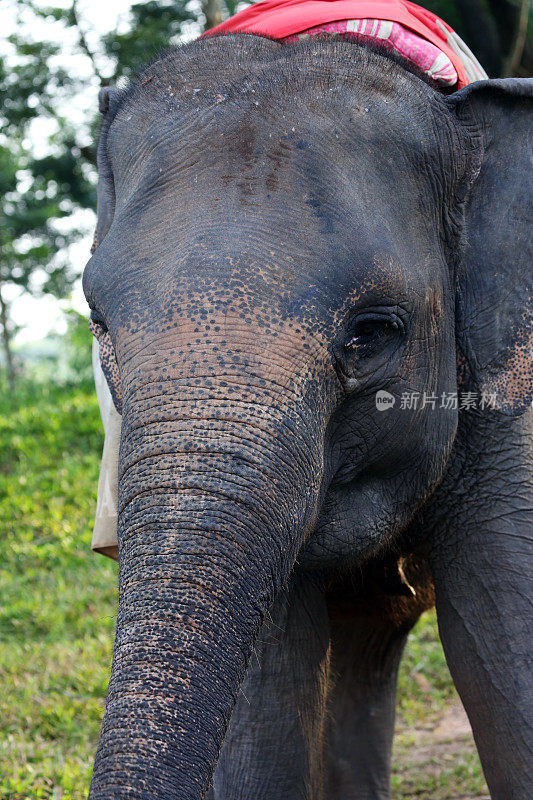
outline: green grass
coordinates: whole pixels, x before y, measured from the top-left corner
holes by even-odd
[[[440,715],[447,704],[457,696],[451,677],[447,668],[444,655],[438,634],[435,610],[422,615],[414,631],[410,634],[401,665],[398,682],[398,715],[400,724],[404,729],[434,722]]]
[[[440,753],[438,757],[433,757],[414,765],[410,764],[407,768],[394,767],[392,778],[392,797],[399,800],[419,798],[423,800],[454,800],[458,798],[470,798],[487,797],[488,793],[479,763],[478,753],[466,746],[466,752],[451,751],[449,755]]]
[[[93,388],[21,385],[14,400],[5,395],[0,408],[0,796],[4,800],[43,798],[75,800],[86,796],[103,708],[111,658],[116,606],[116,567],[110,560],[90,554],[90,541],[102,438],[98,408]]]
[[[112,652],[116,607],[117,568],[113,562],[89,551],[102,437],[97,401],[91,386],[64,387],[21,384],[14,400],[3,391],[0,412],[0,800],[79,800],[86,797],[104,704]],[[452,699],[456,697],[437,635],[434,614],[426,614],[410,637],[399,679],[399,728],[393,784],[395,800],[426,798],[433,800],[471,796],[484,790],[478,759],[469,743],[462,742],[455,756],[448,753],[413,763],[413,730],[438,718]]]
[[[397,729],[395,740],[392,779],[392,800],[454,800],[468,798],[488,797],[488,792],[477,753],[471,736],[462,735],[448,739],[443,735],[435,735],[433,731],[443,713],[458,703],[458,697],[448,670],[438,635],[435,610],[424,614],[410,635],[400,670],[398,688]]]

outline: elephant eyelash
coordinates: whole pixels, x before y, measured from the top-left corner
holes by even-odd
[[[370,346],[375,344],[400,330],[400,324],[395,320],[376,315],[377,316],[368,317],[357,320],[349,337],[346,341],[344,347],[346,351],[352,351],[362,347]]]

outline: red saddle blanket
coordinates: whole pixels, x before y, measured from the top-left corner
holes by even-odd
[[[411,61],[443,86],[459,88],[475,80],[487,78],[486,74],[471,51],[449,25],[434,14],[407,0],[286,0],[263,0],[252,5],[209,31],[206,35],[241,32],[258,34],[286,40],[313,35],[336,34],[366,36],[379,40]]]

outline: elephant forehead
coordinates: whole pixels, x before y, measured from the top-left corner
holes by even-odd
[[[392,183],[422,177],[424,164],[437,163],[442,159],[442,143],[436,135],[432,117],[404,100],[395,104],[378,93],[369,95],[361,90],[348,97],[335,90],[326,92],[319,98],[309,98],[307,92],[276,100],[266,97],[213,101],[213,105],[191,109],[186,103],[178,116],[164,114],[164,98],[154,98],[147,104],[134,104],[128,113],[114,122],[110,131],[108,148],[111,159],[119,208],[139,187],[143,191],[156,187],[195,193],[197,201],[204,192],[225,191],[228,200],[235,196],[240,207],[253,207],[267,197],[292,196],[308,182],[324,181],[342,190],[345,178],[350,178],[354,185],[381,183],[390,175]]]
[[[262,174],[272,191],[284,185],[283,170],[295,166],[285,185],[292,186],[298,165],[309,164],[311,154],[319,154],[342,172],[341,155],[353,158],[345,167],[364,169],[370,180],[369,153],[383,161],[386,155],[389,170],[403,169],[406,161],[414,168],[423,160],[436,157],[446,137],[436,137],[436,115],[444,113],[444,102],[421,80],[384,57],[360,47],[340,42],[299,43],[282,47],[272,42],[254,41],[255,37],[230,36],[194,44],[155,63],[121,101],[109,133],[108,151],[114,164],[116,186],[131,185],[149,163],[149,170],[181,174],[192,171],[201,186],[201,173],[208,171],[210,183],[218,169],[219,180],[231,183],[239,176],[250,196],[255,190],[249,179]]]
[[[112,256],[116,267],[122,249],[151,279],[154,271],[173,281],[175,273],[212,265],[224,255],[241,264],[253,264],[249,279],[265,270],[283,284],[286,273],[300,273],[309,284],[331,281],[333,267],[337,284],[351,283],[354,266],[365,279],[377,253],[387,253],[393,263],[418,266],[427,262],[427,254],[441,248],[442,205],[450,195],[455,171],[449,168],[445,151],[454,149],[454,136],[437,136],[436,108],[441,102],[424,82],[382,57],[357,47],[318,43],[312,51],[305,45],[289,46],[280,61],[246,63],[241,49],[270,50],[270,43],[245,42],[217,43],[232,65],[213,64],[212,44],[206,45],[211,61],[204,63],[198,55],[188,64],[186,50],[156,64],[122,104],[110,129],[108,146],[116,191],[115,226],[122,240]],[[296,301],[305,288],[295,283]]]
[[[337,303],[337,289],[346,293],[373,274],[381,283],[406,280],[400,265],[406,265],[414,278],[427,262],[429,253],[441,250],[440,205],[431,193],[441,184],[408,163],[410,156],[393,147],[376,151],[369,158],[359,142],[353,154],[341,153],[342,143],[321,150],[294,135],[276,139],[262,154],[245,156],[245,141],[218,150],[215,157],[204,139],[202,154],[186,148],[174,159],[146,164],[141,175],[130,183],[118,198],[113,228],[97,258],[108,259],[114,273],[119,272],[123,288],[133,276],[140,287],[148,280],[151,291],[191,279],[208,287],[238,279],[263,294],[272,287],[289,302],[303,302],[314,285],[326,287]],[[376,275],[375,260],[383,254],[391,268]],[[230,155],[234,147],[241,150],[232,162]]]

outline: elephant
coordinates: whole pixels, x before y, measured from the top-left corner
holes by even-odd
[[[82,281],[104,370],[121,422],[118,492],[119,602],[111,678],[89,795],[92,800],[156,798],[163,800],[385,800],[388,796],[397,671],[407,634],[423,611],[436,603],[440,635],[452,676],[468,714],[492,799],[527,800],[533,796],[532,588],[533,572],[531,409],[531,119],[533,80],[499,79],[475,82],[455,92],[440,91],[417,70],[374,45],[340,39],[301,40],[288,45],[260,36],[239,33],[200,39],[163,55],[125,89],[101,89],[97,235]]]

